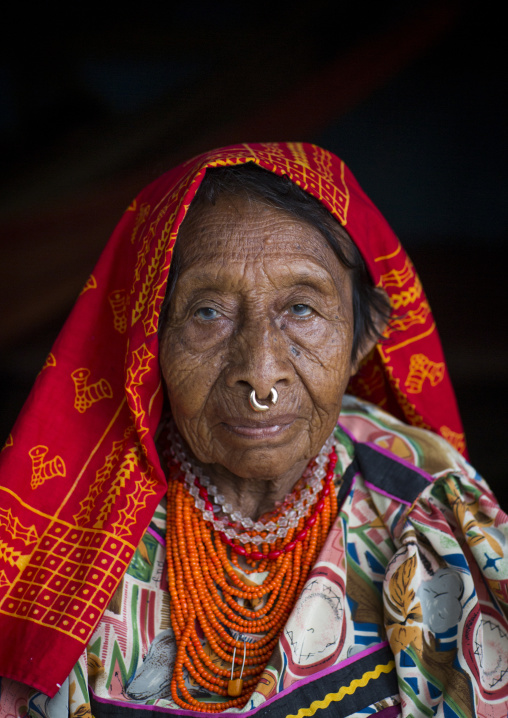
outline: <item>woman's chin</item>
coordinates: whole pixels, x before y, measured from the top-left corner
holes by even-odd
[[[227,441],[214,441],[215,449],[223,446],[224,452],[217,451],[213,463],[223,467],[236,476],[246,479],[272,480],[295,472],[295,482],[304,470],[306,464],[312,455],[309,444],[309,433],[300,431],[294,424],[283,424],[253,430],[252,427],[224,427],[221,432],[217,432],[217,440],[221,437],[222,433],[227,434]],[[322,448],[318,447],[315,453]]]
[[[235,478],[251,482],[277,482],[281,481],[288,482],[288,492],[301,476],[307,464],[307,459],[283,461],[281,457],[273,461],[267,452],[256,456],[245,456],[237,461],[229,461],[221,465],[221,468],[225,469]]]

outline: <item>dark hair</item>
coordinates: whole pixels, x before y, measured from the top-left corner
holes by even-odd
[[[280,209],[312,226],[322,234],[343,266],[352,272],[354,331],[351,359],[355,360],[361,346],[366,340],[379,337],[378,323],[380,318],[388,321],[390,314],[389,299],[374,287],[361,254],[347,232],[318,200],[304,191],[285,176],[279,176],[251,162],[246,164],[213,168],[208,169],[189,209],[187,216],[196,209],[208,205],[215,205],[220,195],[239,196],[260,200],[265,204]],[[163,326],[181,267],[181,259],[177,240],[172,259],[166,293],[160,316],[159,331]]]

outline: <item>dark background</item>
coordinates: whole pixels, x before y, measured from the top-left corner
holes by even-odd
[[[508,502],[505,473],[507,435],[508,363],[504,248],[508,223],[506,152],[506,43],[503,25],[484,2],[436,2],[350,3],[294,0],[293,4],[221,2],[198,2],[137,10],[123,7],[121,17],[108,21],[88,7],[70,5],[51,18],[45,6],[29,12],[20,4],[5,26],[0,72],[0,215],[2,275],[0,309],[0,442],[7,435],[59,329],[122,212],[141,187],[174,164],[212,147],[244,141],[299,140],[319,143],[343,158],[407,247],[420,274],[437,321],[466,430],[472,462],[488,480],[505,506]]]

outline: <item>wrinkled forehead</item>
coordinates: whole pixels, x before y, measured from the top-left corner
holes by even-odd
[[[249,258],[254,261],[258,258],[283,251],[289,256],[309,251],[321,257],[323,261],[337,261],[324,236],[312,223],[295,216],[284,209],[272,205],[256,197],[222,194],[213,205],[199,203],[190,209],[178,232],[177,244],[175,248],[178,254],[179,272],[185,269],[192,264],[202,264],[215,256],[223,256],[225,261],[241,262]]]

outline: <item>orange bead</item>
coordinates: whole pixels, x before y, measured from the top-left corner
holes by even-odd
[[[232,697],[237,697],[241,695],[243,688],[243,679],[237,679],[235,680],[230,680],[228,683],[227,694]]]

